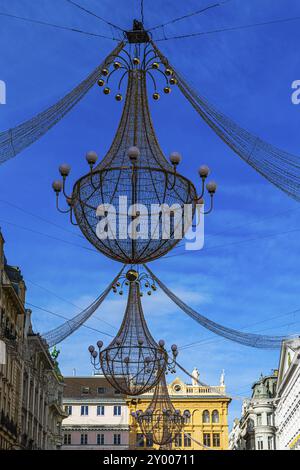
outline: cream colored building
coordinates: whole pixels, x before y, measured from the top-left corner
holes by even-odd
[[[20,269],[16,267],[8,265],[4,255],[4,240],[0,231],[0,348],[1,352],[0,375],[0,449],[57,449],[62,445],[61,430],[61,423],[65,415],[62,407],[63,381],[55,360],[51,357],[46,344],[39,335],[32,332],[31,319],[31,311],[24,308],[26,287]]]
[[[295,339],[287,340],[283,342],[281,351],[276,396],[275,422],[277,430],[277,448],[280,450],[300,450],[300,337]]]
[[[23,346],[25,315],[26,311],[24,305],[26,288],[20,270],[7,264],[4,254],[4,240],[0,231],[0,338],[2,345],[2,364],[0,364],[0,449],[11,449],[19,446],[19,431],[21,426],[22,388],[22,384],[23,362],[22,358],[24,351]]]

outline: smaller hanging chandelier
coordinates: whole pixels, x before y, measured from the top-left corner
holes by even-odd
[[[134,411],[130,414],[141,430],[143,434],[155,444],[161,447],[169,445],[175,438],[176,434],[180,433],[185,423],[190,417],[190,413],[187,409],[182,415],[180,410],[176,410],[170,399],[164,373],[160,376],[160,380],[156,386],[154,392],[153,397],[149,405],[145,411],[140,410]]]
[[[97,342],[97,349],[92,345],[88,348],[91,358],[91,363],[95,369],[101,370],[111,385],[117,390],[124,394],[135,396],[146,392],[153,388],[158,382],[163,372],[168,371],[174,374],[175,368],[175,361],[178,354],[177,346],[172,344],[170,356],[164,347],[165,343],[162,339],[157,344],[151,334],[147,326],[142,309],[141,299],[140,284],[144,279],[143,275],[139,276],[139,273],[131,268],[126,275],[126,281],[129,286],[128,299],[125,314],[120,328],[117,335],[107,347],[102,350],[103,344],[102,340]]]

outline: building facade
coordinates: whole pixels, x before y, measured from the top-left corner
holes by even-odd
[[[0,368],[0,449],[10,449],[18,447],[19,435],[19,430],[21,426],[22,386],[22,379],[23,364],[22,357],[23,353],[24,325],[26,312],[24,307],[25,297],[25,285],[20,270],[7,264],[4,254],[4,240],[0,231],[0,337],[2,353]]]
[[[200,386],[196,379],[190,384],[185,383],[178,377],[168,385],[168,391],[172,402],[175,408],[183,412],[188,410],[191,418],[187,419],[181,433],[177,433],[170,447],[175,450],[228,450],[228,406],[231,400],[226,394],[224,379],[223,374],[219,386]],[[148,393],[134,399],[128,399],[128,403],[130,420],[130,449],[146,449],[159,447],[152,444],[151,435],[147,436],[147,439],[143,436],[139,427],[131,416],[131,412],[135,412],[138,410],[146,410],[152,398],[152,394]]]
[[[61,423],[65,415],[62,407],[63,381],[56,362],[51,356],[45,343],[40,336],[32,331],[30,310],[25,309],[25,299],[26,287],[20,269],[16,267],[8,265],[4,255],[4,240],[0,231],[0,360],[0,449],[58,449],[61,444]]]
[[[275,418],[277,429],[277,448],[281,450],[300,450],[300,338],[284,341],[282,346],[279,365],[279,369],[276,396],[276,405]]]
[[[229,443],[230,450],[276,450],[275,406],[276,386],[279,371],[275,370],[269,376],[261,376],[259,380],[252,385],[252,397],[243,401],[241,419],[235,419],[233,428],[230,434]]]
[[[129,435],[128,409],[125,397],[116,391],[107,381],[102,375],[95,375],[90,377],[64,377],[65,385],[63,403],[68,417],[64,421],[62,426],[63,438],[63,445],[62,449],[68,450],[85,449],[101,450],[128,449]]]

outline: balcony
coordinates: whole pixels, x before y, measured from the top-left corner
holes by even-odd
[[[0,327],[0,338],[13,342],[15,342],[17,338],[16,334],[12,332],[6,327],[2,327],[4,326]]]
[[[0,426],[5,430],[15,437],[17,437],[17,427],[15,423],[10,419],[8,415],[5,415],[3,411],[2,410],[0,417]]]

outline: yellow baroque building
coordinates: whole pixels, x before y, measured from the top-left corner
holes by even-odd
[[[223,374],[222,374],[219,386],[201,386],[194,380],[189,384],[184,383],[181,379],[177,378],[168,385],[168,391],[174,407],[183,413],[187,409],[190,413],[190,418],[187,419],[181,433],[176,435],[172,443],[169,448],[175,450],[228,450],[228,406],[232,399],[226,393]],[[151,442],[151,434],[146,438],[143,434],[130,413],[140,410],[145,411],[151,402],[152,393],[148,393],[134,399],[128,400],[130,423],[129,445],[131,449],[142,450],[147,450],[159,447]]]

